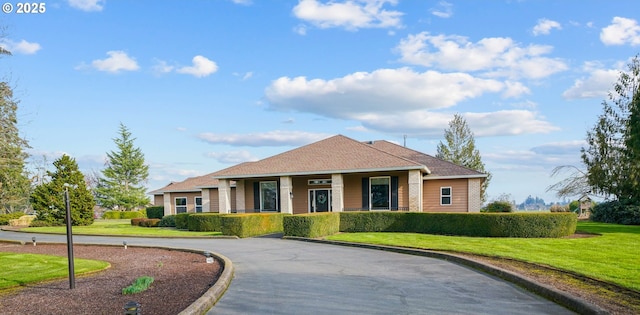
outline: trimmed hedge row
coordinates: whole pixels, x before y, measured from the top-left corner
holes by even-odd
[[[574,233],[577,225],[577,217],[572,213],[411,213],[383,212],[358,212],[348,213],[340,213],[340,232],[400,232],[465,236],[484,237],[524,237],[528,238],[559,237],[567,236]]]
[[[151,227],[158,227],[160,222],[161,222],[161,219],[157,219],[137,218],[133,218],[135,219],[131,219],[131,224],[132,226]]]
[[[221,231],[221,215],[217,213],[198,213],[189,215],[187,221],[188,231]]]
[[[3,225],[8,225],[10,220],[17,219],[19,219],[21,216],[26,215],[22,212],[12,212],[14,213],[0,214],[0,226]]]
[[[221,231],[223,235],[234,235],[241,238],[250,237],[283,232],[283,218],[286,214],[278,213],[271,214],[229,214],[221,216]]]
[[[191,214],[189,213],[181,213],[175,215],[175,225],[176,229],[183,230],[188,230],[188,219]]]
[[[105,219],[127,219],[142,218],[146,218],[146,213],[143,209],[142,211],[107,211],[103,214],[102,218]]]
[[[164,215],[164,207],[162,206],[150,206],[152,207],[147,207],[146,210],[147,217],[150,219],[162,219]]]
[[[291,216],[285,216],[283,219],[283,225],[284,235],[290,236],[307,237],[313,238],[318,237],[335,234],[339,232],[340,222],[340,213],[316,213],[314,214],[307,214]]]

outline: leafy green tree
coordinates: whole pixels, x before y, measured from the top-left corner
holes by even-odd
[[[24,150],[29,147],[28,142],[19,135],[16,112],[17,112],[18,102],[13,99],[13,92],[10,86],[5,82],[0,82],[0,214],[26,210],[29,205],[30,182],[25,170],[25,161],[29,155]]]
[[[144,155],[140,148],[134,147],[134,139],[126,126],[121,123],[119,131],[119,138],[113,139],[119,151],[112,151],[107,154],[108,159],[106,168],[102,172],[103,177],[99,179],[95,192],[99,204],[105,208],[123,210],[131,210],[148,205],[150,201],[146,194],[146,188],[143,184],[147,181],[149,167],[145,163]]]
[[[68,188],[72,222],[73,225],[91,225],[93,222],[93,212],[95,205],[95,201],[92,194],[87,188],[83,174],[79,170],[76,160],[66,155],[64,155],[52,163],[55,167],[55,172],[47,171],[47,175],[51,180],[36,187],[34,191],[31,195],[31,203],[37,214],[37,221],[43,221],[50,225],[64,225],[66,216],[66,207],[64,197],[64,191]]]
[[[587,168],[587,178],[593,192],[608,197],[637,204],[640,203],[640,166],[638,162],[640,155],[640,97],[639,93],[640,81],[640,61],[636,55],[629,64],[627,72],[621,72],[617,82],[614,86],[614,91],[609,94],[609,102],[603,101],[603,112],[599,117],[593,129],[587,132],[587,148],[582,148],[582,159]]]
[[[546,189],[547,192],[551,191],[555,191],[557,197],[571,197],[587,195],[591,193],[591,187],[588,178],[588,174],[584,171],[572,165],[564,165],[553,168],[551,177],[555,177],[563,173],[569,173],[567,177],[560,181],[550,186]]]
[[[437,147],[437,152],[436,157],[453,163],[488,175],[483,182],[481,189],[481,197],[483,202],[486,201],[486,192],[491,178],[491,174],[485,170],[485,166],[481,159],[480,153],[475,144],[474,135],[467,124],[465,119],[459,114],[455,114],[453,119],[449,123],[449,128],[445,131],[444,135],[446,143],[440,142]]]

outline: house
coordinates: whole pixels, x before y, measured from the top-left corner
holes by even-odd
[[[189,178],[182,182],[173,183],[152,192],[155,205],[164,205],[166,214],[186,212],[207,212],[230,213],[255,212],[276,212],[297,214],[314,212],[370,210],[375,211],[464,212],[479,212],[481,207],[481,186],[487,175],[387,141],[360,142],[341,135],[338,135],[254,162],[243,163],[202,176]]]

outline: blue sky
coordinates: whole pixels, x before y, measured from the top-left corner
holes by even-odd
[[[116,149],[112,139],[117,137],[119,122],[129,127],[150,166],[149,190],[159,188],[170,182],[212,172],[240,162],[263,158],[340,133],[361,141],[382,139],[402,143],[406,134],[408,147],[433,155],[453,114],[463,114],[475,135],[476,143],[493,178],[488,191],[490,199],[507,192],[519,203],[531,194],[551,201],[557,198],[545,188],[563,178],[550,178],[551,169],[562,164],[580,165],[580,152],[587,130],[593,126],[610,89],[631,57],[640,52],[640,5],[630,1],[480,1],[318,0],[286,1],[217,0],[169,1],[62,0],[44,2],[45,13],[21,14],[14,11],[0,15],[0,25],[6,26],[0,44],[14,53],[0,61],[3,76],[13,84],[19,104],[19,128],[32,147],[29,152],[36,160],[46,156],[49,163],[64,153],[74,157],[84,172],[102,170],[107,152]]]

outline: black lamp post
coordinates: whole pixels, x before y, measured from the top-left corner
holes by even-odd
[[[68,189],[68,187],[71,185],[64,183],[65,188],[64,195],[65,199],[66,217],[67,239],[68,257],[69,281],[70,289],[75,289],[74,261],[73,250],[72,227],[70,203]]]
[[[126,303],[124,307],[124,314],[127,315],[140,315],[141,313],[141,305],[138,303],[134,301],[130,301]]]
[[[36,246],[36,237],[32,237],[32,240],[33,246]]]

